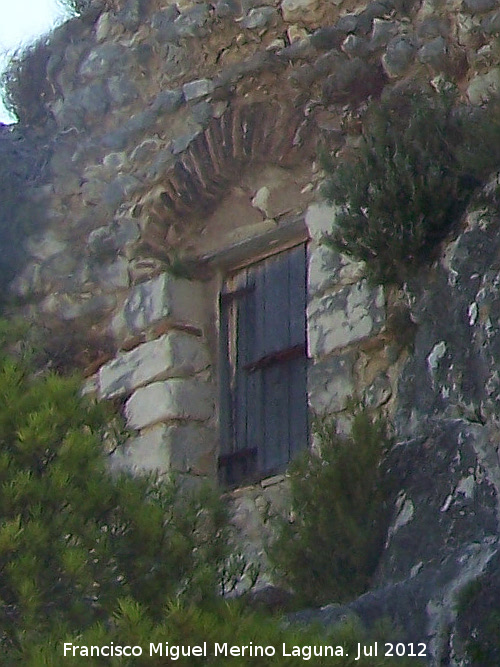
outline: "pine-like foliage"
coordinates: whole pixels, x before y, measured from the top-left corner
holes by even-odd
[[[382,622],[369,634],[355,616],[328,631],[317,627],[309,628],[299,624],[285,626],[281,620],[263,613],[251,613],[236,602],[220,602],[213,610],[173,603],[167,608],[162,623],[153,623],[141,605],[128,599],[122,601],[111,628],[99,624],[77,637],[66,636],[62,641],[49,641],[28,647],[24,655],[23,667],[59,667],[64,664],[80,667],[116,666],[129,667],[161,667],[174,664],[189,667],[196,665],[219,667],[227,662],[232,667],[303,667],[304,662],[316,666],[353,667],[387,667],[394,664],[394,659],[383,656],[380,649],[377,657],[362,657],[356,661],[358,642],[368,645],[372,642],[394,641],[400,636],[397,630]],[[140,646],[144,654],[134,658],[81,657],[78,651],[71,657],[63,659],[63,641],[81,646],[89,647],[116,646]],[[207,657],[182,656],[182,649],[186,651],[195,646],[202,646],[206,641]],[[342,647],[344,656],[319,655],[312,652],[326,646]],[[418,658],[397,658],[397,667],[418,667],[423,664]],[[227,646],[227,654],[216,654],[215,645]],[[268,653],[258,652],[257,647],[265,647]],[[150,643],[155,647],[150,656]],[[236,652],[230,653],[233,646]]]
[[[0,650],[6,655],[21,655],[44,637],[84,631],[98,622],[108,624],[118,609],[120,600],[127,597],[144,608],[152,620],[161,618],[166,604],[173,599],[194,603],[211,602],[218,595],[221,572],[225,568],[229,548],[225,509],[211,491],[195,494],[177,493],[175,486],[126,475],[112,478],[107,470],[102,443],[113,417],[102,405],[89,403],[79,396],[79,378],[63,379],[54,375],[33,378],[24,362],[2,355],[0,366]]]
[[[385,425],[382,421],[372,419],[364,409],[354,416],[350,437],[338,434],[334,423],[321,421],[316,427],[320,445],[319,452],[312,451],[292,464],[289,471],[292,503],[292,521],[282,521],[278,538],[270,547],[270,557],[286,583],[293,588],[301,604],[320,604],[333,601],[340,602],[352,599],[367,589],[379,558],[388,524],[385,505],[387,490],[382,482],[379,463],[390,442]]]
[[[366,115],[359,147],[337,164],[327,157],[323,162],[328,175],[324,190],[325,197],[340,208],[329,240],[336,249],[366,262],[368,275],[376,282],[401,282],[420,265],[428,263],[434,258],[437,245],[449,231],[453,223],[458,221],[474,189],[498,162],[500,134],[498,120],[491,124],[496,114],[470,114],[470,119],[456,110],[454,97],[449,93],[428,93],[408,91],[393,94],[387,99],[373,103]]]

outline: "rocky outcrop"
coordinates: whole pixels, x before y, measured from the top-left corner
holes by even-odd
[[[472,665],[464,650],[474,635],[474,613],[462,596],[470,584],[498,587],[500,493],[500,436],[498,415],[499,379],[497,369],[500,362],[498,289],[499,221],[494,200],[489,206],[472,205],[459,236],[445,244],[441,260],[428,272],[423,272],[405,285],[405,295],[412,321],[416,324],[411,353],[402,367],[397,384],[394,418],[398,442],[384,463],[385,473],[395,488],[394,515],[372,590],[350,605],[329,607],[299,617],[320,619],[329,624],[351,612],[356,613],[369,625],[382,616],[391,617],[400,628],[398,637],[403,641],[427,643],[430,664]],[[489,622],[483,608],[481,622]],[[490,613],[496,607],[489,596]]]

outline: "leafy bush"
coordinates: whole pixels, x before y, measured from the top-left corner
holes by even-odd
[[[248,655],[230,658],[233,665],[301,665],[313,646],[337,645],[352,656],[335,657],[338,666],[351,664],[359,643],[373,641],[354,620],[330,633],[294,626],[285,629],[278,619],[249,612],[240,600],[225,601],[219,594],[225,585],[229,590],[241,573],[239,554],[230,553],[225,509],[212,491],[180,495],[172,483],[161,484],[153,479],[109,476],[102,451],[103,440],[116,439],[112,432],[117,417],[102,404],[90,403],[79,396],[80,379],[33,375],[27,363],[1,353],[0,362],[0,630],[2,665],[30,667],[58,667],[67,661],[77,665],[164,665],[176,660],[165,657],[165,646],[193,646],[208,642],[208,658],[202,664],[219,665],[222,658],[214,653],[214,642],[239,647],[252,645],[275,647],[275,656]],[[131,658],[64,656],[64,642],[80,646],[141,646],[144,656]],[[386,658],[361,658],[359,665],[384,667]],[[148,655],[150,643],[163,646],[163,654]],[[331,656],[314,658],[314,665],[331,664]],[[5,330],[0,322],[1,349],[7,349]],[[289,652],[300,646],[300,655],[282,655],[283,642]],[[193,657],[181,658],[179,664],[193,665]]]
[[[333,601],[344,602],[362,593],[367,589],[379,558],[387,528],[387,519],[384,502],[388,493],[382,482],[379,463],[390,442],[385,423],[370,417],[364,409],[354,416],[349,438],[338,433],[334,424],[321,420],[315,425],[320,444],[319,452],[311,451],[289,467],[293,520],[281,522],[276,540],[270,547],[270,558],[284,580],[296,593],[300,604],[320,604]]]
[[[0,594],[0,643],[7,656],[21,651],[57,631],[58,635],[84,631],[98,622],[109,624],[122,599],[128,597],[143,608],[154,621],[160,619],[167,603],[172,600],[209,605],[217,597],[223,577],[228,582],[233,574],[227,568],[229,551],[226,513],[216,494],[208,490],[196,494],[178,493],[174,484],[126,475],[112,477],[108,472],[103,451],[103,440],[112,436],[112,426],[117,418],[103,405],[86,402],[79,395],[80,379],[54,376],[33,377],[27,364],[2,354],[0,361]]]
[[[331,244],[338,250],[366,262],[368,274],[376,282],[401,282],[420,265],[432,261],[438,244],[459,219],[473,191],[492,169],[500,165],[500,123],[495,107],[485,111],[456,107],[454,96],[448,92],[428,94],[416,91],[397,91],[384,100],[373,102],[367,113],[359,146],[337,163],[327,156],[323,162],[329,175],[324,190],[325,197],[340,208],[330,239]]]

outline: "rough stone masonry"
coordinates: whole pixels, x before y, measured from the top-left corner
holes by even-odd
[[[400,290],[367,284],[362,266],[330,250],[324,242],[337,212],[320,201],[316,146],[322,142],[340,152],[355,144],[359,133],[358,117],[369,100],[411,82],[426,85],[454,84],[469,103],[478,106],[500,95],[500,13],[496,3],[483,0],[446,1],[234,0],[168,2],[160,0],[93,1],[85,14],[57,28],[27,56],[26,71],[39,72],[18,95],[20,124],[0,134],[0,152],[31,168],[22,177],[25,206],[31,227],[18,244],[20,268],[6,289],[12,300],[11,310],[35,321],[48,331],[47,348],[55,365],[74,364],[85,368],[88,392],[122,401],[128,424],[137,433],[114,458],[114,465],[143,470],[175,470],[189,480],[215,477],[218,451],[218,294],[226,273],[267,248],[308,239],[308,394],[310,412],[342,417],[349,397],[355,394],[393,419],[398,441],[385,466],[399,482],[393,520],[373,590],[349,606],[367,622],[387,614],[406,629],[409,638],[430,642],[433,664],[467,664],[455,606],[460,589],[480,575],[498,586],[499,389],[498,220],[495,208],[468,212],[459,236],[444,245],[440,262]],[[235,514],[257,553],[263,527],[258,509],[283,497],[279,477],[235,494]],[[404,306],[414,332],[413,345],[402,344],[405,333],[391,325],[393,313]],[[329,623],[347,610],[330,607],[317,614]]]

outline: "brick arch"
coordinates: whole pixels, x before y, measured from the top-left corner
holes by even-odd
[[[208,127],[193,140],[167,174],[160,197],[164,206],[176,216],[185,216],[199,211],[213,209],[227,190],[240,176],[242,167],[255,163],[284,164],[294,159],[290,157],[299,147],[298,133],[304,123],[304,114],[294,109],[290,110],[276,103],[256,102],[249,104],[229,107],[221,117],[212,119]]]

